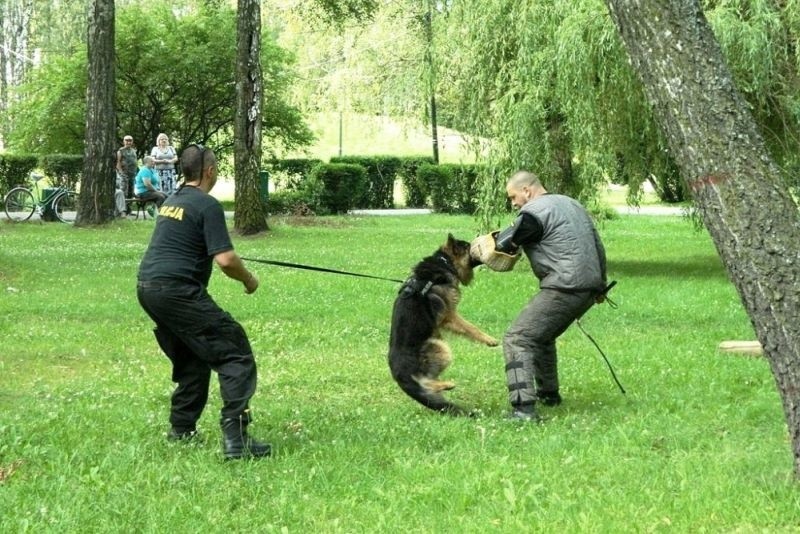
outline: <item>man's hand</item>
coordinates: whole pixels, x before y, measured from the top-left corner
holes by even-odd
[[[254,293],[257,289],[259,285],[258,279],[251,273],[247,280],[243,283],[245,287],[245,293],[250,294]]]

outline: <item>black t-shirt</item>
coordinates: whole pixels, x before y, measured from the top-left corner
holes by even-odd
[[[154,231],[148,248],[140,264],[138,278],[142,281],[165,279],[195,283],[206,287],[211,276],[213,255],[233,249],[225,221],[223,208],[215,198],[195,187],[184,186],[165,201],[159,211]]]

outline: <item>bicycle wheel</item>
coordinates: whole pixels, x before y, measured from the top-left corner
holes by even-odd
[[[16,187],[7,194],[5,200],[5,210],[6,214],[10,220],[18,222],[25,221],[29,219],[35,211],[36,205],[33,195],[27,188],[21,187]]]
[[[65,191],[55,198],[53,202],[53,210],[58,220],[62,222],[71,224],[76,221],[78,196],[76,192],[72,191]]]

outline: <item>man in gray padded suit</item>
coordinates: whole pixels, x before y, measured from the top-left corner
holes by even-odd
[[[522,170],[515,173],[507,182],[507,193],[513,207],[521,212],[511,227],[500,232],[496,239],[496,250],[512,254],[521,248],[528,258],[534,274],[539,280],[540,290],[527,304],[505,334],[503,344],[512,419],[539,421],[534,405],[538,401],[550,407],[561,403],[557,366],[556,340],[575,319],[579,318],[595,303],[603,300],[606,283],[606,261],[605,250],[589,214],[577,201],[566,196],[548,193],[533,173]]]

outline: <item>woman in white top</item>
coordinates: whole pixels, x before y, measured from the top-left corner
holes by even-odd
[[[155,168],[159,176],[163,192],[169,195],[174,191],[176,178],[175,165],[178,160],[178,155],[174,148],[170,146],[168,136],[164,133],[160,133],[157,137],[157,145],[151,150],[151,155],[154,159],[155,163]]]

